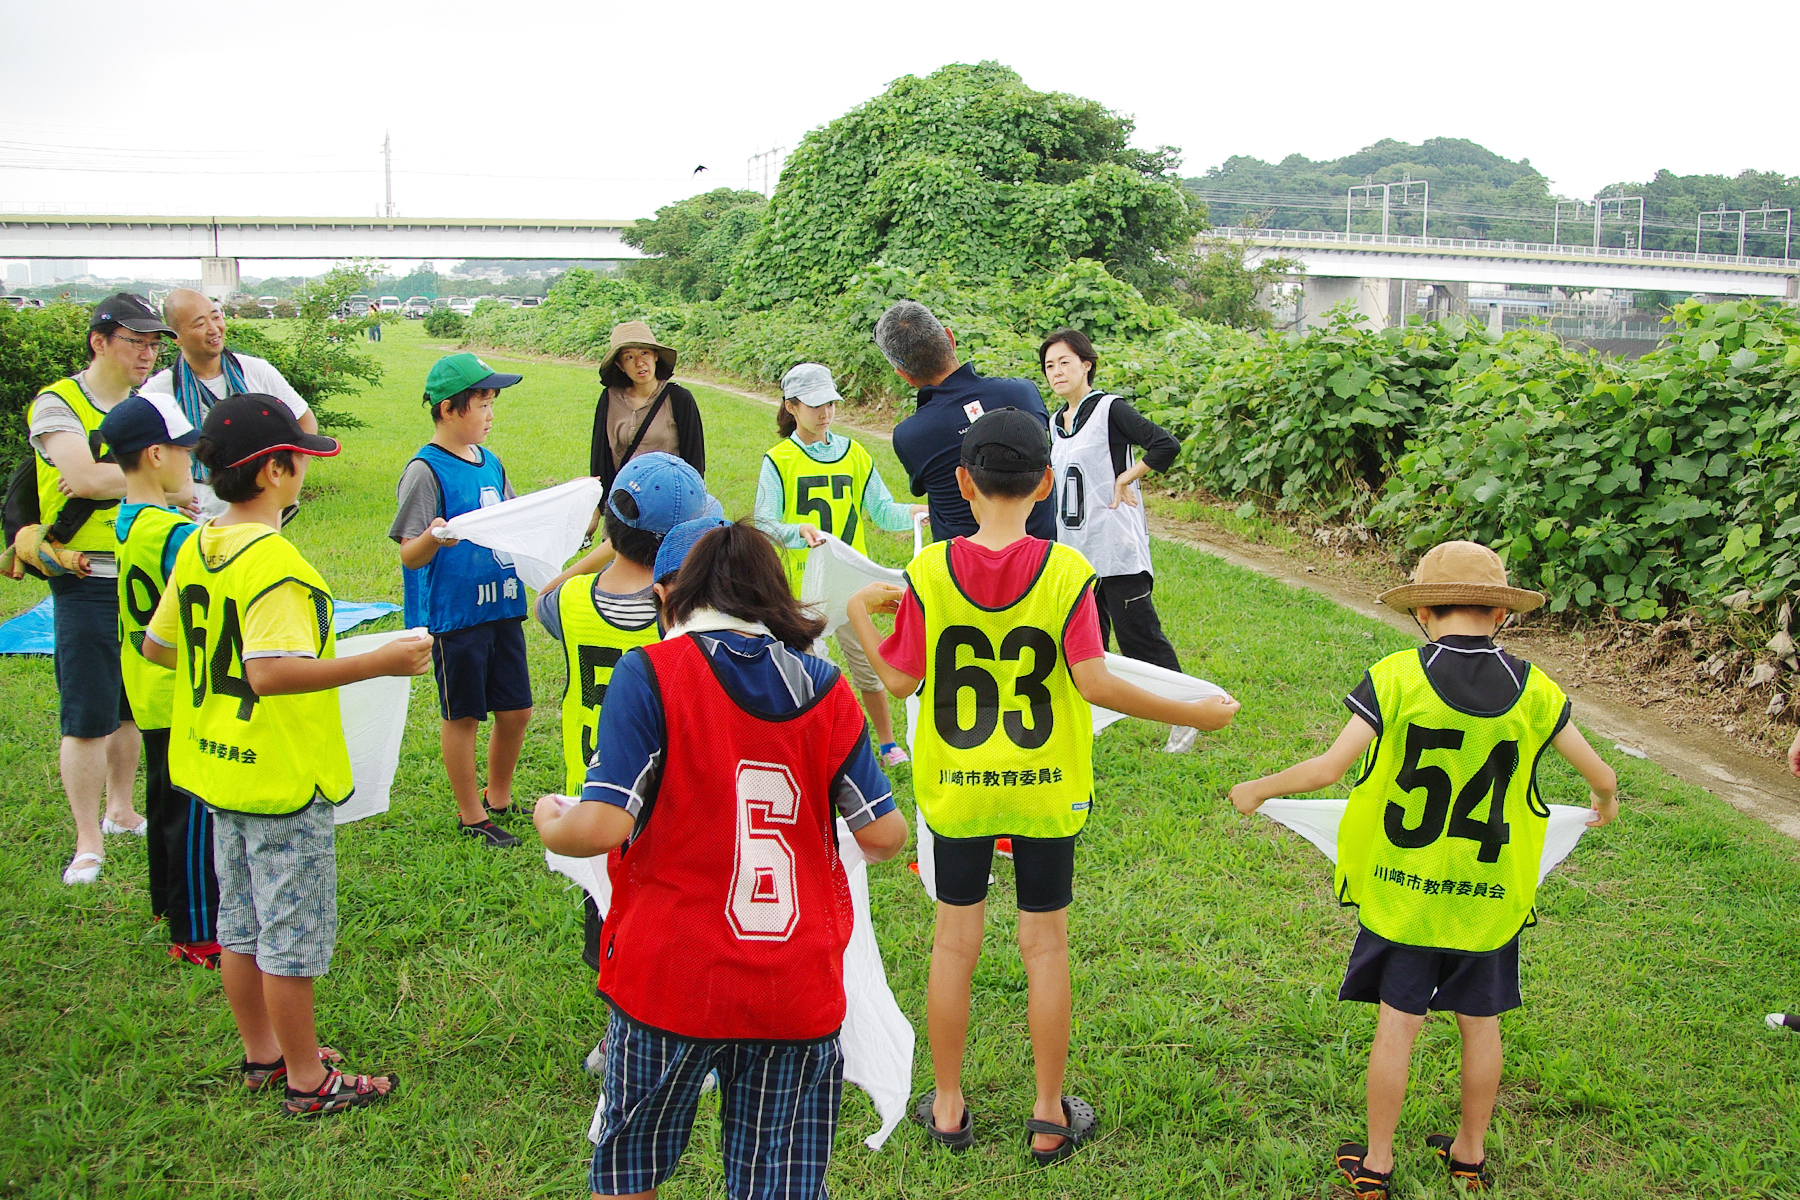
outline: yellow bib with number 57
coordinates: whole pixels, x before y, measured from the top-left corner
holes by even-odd
[[[924,613],[928,655],[917,728],[913,734],[915,796],[932,831],[949,838],[998,835],[1049,838],[1070,836],[1083,828],[1092,804],[1092,720],[1090,706],[1076,688],[1063,653],[1064,630],[1083,593],[1096,576],[1085,558],[1071,547],[1053,542],[1036,579],[1014,603],[993,610],[972,602],[953,575],[949,540],[926,547],[907,569],[907,580]]]
[[[1536,789],[1537,764],[1564,722],[1568,701],[1558,686],[1539,670],[1528,668],[1521,694],[1505,712],[1477,715],[1454,707],[1437,692],[1422,663],[1420,650],[1406,650],[1383,659],[1369,670],[1384,729],[1367,754],[1340,825],[1335,885],[1341,903],[1359,905],[1361,924],[1385,939],[1412,946],[1476,953],[1499,950],[1531,920],[1549,810]]]
[[[175,691],[169,749],[171,781],[213,808],[240,813],[275,816],[297,813],[318,797],[336,805],[349,799],[354,787],[336,688],[298,694],[258,696],[250,686],[243,661],[243,623],[256,599],[288,581],[302,585],[312,595],[316,657],[334,658],[333,601],[327,584],[290,543],[272,529],[218,563],[202,556],[204,526],[182,544],[169,579],[179,622]]]

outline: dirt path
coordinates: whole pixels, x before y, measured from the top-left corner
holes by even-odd
[[[1651,712],[1629,706],[1601,687],[1587,688],[1582,680],[1592,672],[1560,634],[1521,631],[1529,645],[1526,655],[1567,685],[1575,700],[1581,721],[1597,736],[1623,748],[1633,757],[1645,757],[1679,778],[1700,787],[1791,838],[1800,841],[1800,785],[1779,761],[1747,751],[1734,741],[1698,730],[1672,728]],[[1224,538],[1206,526],[1159,517],[1152,513],[1149,525],[1156,536],[1209,554],[1253,572],[1324,595],[1344,607],[1416,636],[1419,632],[1409,618],[1375,602],[1373,588],[1333,573],[1319,572],[1266,546]],[[691,382],[773,407],[778,401],[771,396],[703,376],[693,376]],[[888,440],[891,429],[844,424],[840,427],[864,436]]]

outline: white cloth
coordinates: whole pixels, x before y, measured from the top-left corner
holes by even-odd
[[[1347,805],[1347,798],[1307,799],[1278,798],[1266,801],[1257,811],[1299,834],[1317,848],[1334,864],[1337,860],[1337,831]],[[1539,883],[1571,852],[1586,830],[1595,813],[1590,807],[1549,805],[1549,817],[1539,868]]]
[[[853,594],[871,582],[904,583],[902,570],[880,566],[834,535],[826,534],[824,543],[808,551],[801,587],[800,598],[803,604],[813,608],[828,624],[822,636],[828,636],[847,623],[847,602]]]
[[[455,537],[511,556],[519,578],[535,591],[543,591],[579,547],[604,491],[598,479],[585,477],[454,517],[442,528]]]
[[[854,925],[844,958],[846,1014],[840,1035],[846,1080],[868,1092],[883,1123],[864,1142],[872,1150],[879,1150],[907,1113],[916,1035],[889,987],[873,927],[868,889],[866,861],[847,827],[840,819],[836,825],[840,852],[853,901]],[[604,856],[579,859],[545,852],[547,867],[580,885],[604,914],[610,910],[612,891]],[[590,1141],[596,1131],[590,1126]]]
[[[338,688],[341,720],[352,766],[354,785],[353,797],[335,809],[334,823],[340,825],[387,811],[405,729],[412,682],[412,677],[380,676]],[[417,631],[406,630],[344,638],[336,643],[336,657],[343,658],[369,652],[399,638],[415,636]]]
[[[1139,485],[1134,482],[1129,489],[1137,503],[1111,506],[1115,484],[1110,438],[1110,408],[1116,398],[1106,394],[1074,434],[1066,434],[1061,419],[1052,419],[1052,464],[1057,490],[1057,540],[1082,552],[1101,579],[1152,572],[1146,517]],[[1127,468],[1132,464],[1128,451]]]
[[[243,374],[246,392],[270,395],[282,401],[297,418],[309,411],[308,404],[272,364],[256,356],[234,352]],[[145,394],[174,395],[174,375],[171,367],[153,375],[140,390]],[[216,400],[226,398],[229,386],[228,377],[221,362],[220,376],[200,381]]]

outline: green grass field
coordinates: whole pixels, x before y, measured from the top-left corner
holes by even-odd
[[[99,885],[67,890],[58,881],[74,840],[56,772],[56,699],[49,659],[1,659],[0,741],[0,1033],[0,1196],[506,1197],[583,1195],[595,1085],[579,1066],[605,1019],[582,964],[579,898],[545,870],[534,835],[514,854],[489,853],[454,835],[429,679],[417,680],[392,812],[339,831],[341,937],[333,970],[319,985],[320,1033],[362,1070],[398,1070],[400,1098],[370,1111],[302,1125],[235,1084],[239,1046],[215,975],[171,964],[146,906],[143,842],[113,837]],[[1334,903],[1325,859],[1263,818],[1239,819],[1223,798],[1229,783],[1312,754],[1345,719],[1340,700],[1368,664],[1407,639],[1315,596],[1158,542],[1159,608],[1188,670],[1226,686],[1245,703],[1237,723],[1184,758],[1159,755],[1164,729],[1125,721],[1097,741],[1098,805],[1080,847],[1072,928],[1076,1016],[1069,1088],[1100,1108],[1101,1137],[1068,1165],[1034,1172],[1021,1125],[1033,1093],[1007,863],[1001,863],[976,995],[966,1084],[979,1144],[969,1155],[935,1153],[909,1124],[874,1155],[859,1143],[878,1124],[866,1096],[847,1088],[831,1190],[839,1197],[1321,1196],[1334,1191],[1330,1152],[1361,1133],[1362,1077],[1374,1012],[1334,1001],[1356,920]],[[1524,936],[1525,1008],[1502,1021],[1508,1062],[1489,1148],[1506,1194],[1552,1197],[1800,1196],[1800,1038],[1764,1029],[1761,1014],[1800,1004],[1800,848],[1651,765],[1604,747],[1627,791],[1620,822],[1587,838],[1540,892],[1541,925]],[[346,435],[344,456],[313,467],[306,509],[289,533],[344,599],[400,599],[397,553],[385,536],[399,469],[430,431],[418,394],[437,347],[412,323],[391,323],[379,348],[388,380],[352,405],[370,424]],[[591,368],[524,362],[525,384],[504,394],[491,441],[523,492],[583,471],[597,381]],[[932,910],[902,858],[870,871],[875,917],[893,989],[920,1033],[914,1086],[931,1086],[922,1019]],[[1456,1124],[1456,1036],[1443,1018],[1422,1035],[1403,1127],[1397,1195],[1441,1195],[1450,1190],[1420,1140]],[[770,408],[699,386],[709,436],[709,483],[733,515],[749,510],[760,455],[775,438]],[[538,707],[519,776],[522,796],[559,787],[560,651],[534,627],[529,634]],[[664,1196],[722,1197],[715,1102],[707,1099],[689,1155]],[[0,616],[41,599],[42,584],[0,585]],[[1578,804],[1585,794],[1555,756],[1550,798]],[[876,555],[898,563],[911,548],[899,535],[872,535]],[[904,480],[884,442],[867,442],[897,492]],[[910,782],[903,767],[893,782],[911,823]]]

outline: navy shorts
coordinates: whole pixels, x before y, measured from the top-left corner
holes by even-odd
[[[606,1034],[605,1105],[590,1173],[590,1191],[602,1195],[629,1195],[657,1188],[673,1174],[688,1143],[704,1079],[713,1070],[719,1075],[722,1153],[727,1196],[760,1200],[811,1200],[823,1196],[842,1095],[843,1055],[837,1036],[821,1043],[697,1042],[646,1028],[614,1012]]]
[[[490,713],[532,708],[533,703],[523,630],[523,617],[488,622],[465,628],[433,634],[433,664],[443,720],[486,719]]]
[[[1494,1017],[1522,1006],[1517,935],[1501,949],[1488,954],[1466,954],[1426,949],[1390,942],[1365,927],[1360,929],[1339,995],[1339,1000],[1372,1003],[1383,1002],[1400,1011],[1423,1017],[1430,1011],[1447,1011],[1470,1017]]]
[[[1075,835],[1059,838],[1012,837],[1017,908],[1025,912],[1057,912],[1071,905]],[[985,903],[996,837],[948,838],[932,833],[936,896],[940,902],[953,906],[971,906]]]
[[[118,619],[118,579],[112,578],[63,576],[49,579],[53,604],[54,668],[60,703],[60,731],[63,736],[86,739],[106,738],[133,717],[123,686]]]

